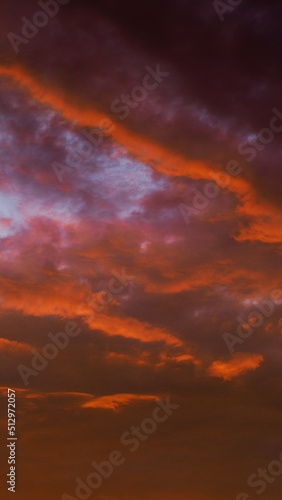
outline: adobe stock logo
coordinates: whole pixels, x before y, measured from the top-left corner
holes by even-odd
[[[257,304],[257,309],[250,312],[247,319],[245,319],[241,316],[238,316],[237,320],[238,322],[237,331],[238,337],[228,332],[225,332],[222,337],[230,353],[233,354],[235,351],[234,345],[238,344],[243,344],[246,339],[250,338],[253,333],[254,329],[259,327],[263,325],[265,318],[269,318],[273,314],[275,309],[275,305],[279,305],[282,304],[282,289],[276,289],[271,292],[270,299],[264,300]]]
[[[126,457],[123,451],[116,449],[109,453],[108,459],[98,463],[94,460],[91,464],[95,472],[91,471],[83,481],[79,476],[75,480],[76,484],[75,496],[65,493],[61,496],[61,500],[88,500],[96,490],[100,488],[107,479],[111,477],[117,467],[119,467],[125,463]],[[130,446],[128,451],[133,454],[139,447],[141,443],[145,442],[157,429],[160,423],[164,422],[179,408],[179,404],[171,404],[169,395],[164,401],[156,400],[156,405],[150,417],[142,420],[140,426],[131,426],[130,430],[123,433],[120,438],[120,441],[123,446]]]
[[[227,2],[224,2],[220,0],[214,0],[213,3],[214,8],[217,13],[218,16],[222,23],[224,20],[224,14],[227,13],[233,12],[237,6],[238,7],[243,1],[244,0],[227,0]]]
[[[22,17],[21,20],[23,24],[21,31],[21,35],[18,35],[12,32],[7,33],[7,37],[10,42],[15,53],[19,53],[19,46],[22,44],[28,44],[30,39],[34,38],[38,32],[40,27],[41,28],[45,27],[48,23],[50,18],[54,18],[60,10],[60,5],[64,5],[68,4],[71,0],[39,0],[38,5],[44,10],[40,10],[35,13],[32,18],[32,21],[26,17]]]
[[[63,182],[64,174],[72,172],[75,168],[79,168],[83,163],[94,151],[94,149],[100,146],[106,136],[111,136],[114,132],[116,128],[116,124],[110,118],[103,118],[100,122],[98,126],[91,129],[83,129],[82,134],[88,140],[78,144],[75,148],[71,147],[66,148],[68,153],[65,160],[65,164],[55,161],[52,162],[52,167],[59,182]],[[117,114],[118,119],[122,121],[126,119],[134,108],[135,109],[148,97],[149,93],[156,89],[170,73],[161,69],[160,64],[157,64],[155,70],[149,66],[145,66],[146,73],[139,85],[134,86],[129,94],[122,94],[119,99],[114,99],[111,105],[111,111]]]
[[[18,365],[17,369],[26,387],[29,383],[29,378],[37,376],[41,372],[47,367],[50,361],[55,359],[59,354],[62,351],[69,345],[70,339],[75,337],[81,333],[81,330],[74,321],[68,321],[65,326],[65,332],[61,331],[55,334],[48,332],[48,338],[52,341],[44,345],[41,352],[34,349],[31,351],[33,355],[31,362],[31,366],[27,366],[22,364]],[[92,319],[93,321],[97,313],[101,313],[112,301],[115,295],[122,293],[127,286],[135,279],[135,276],[127,275],[124,267],[121,273],[114,270],[110,271],[114,277],[109,280],[108,287],[93,298],[93,294],[87,297],[85,301],[81,302],[78,306],[78,309],[88,306],[89,310],[93,309],[91,313],[92,315]]]
[[[282,132],[281,119],[282,121],[282,114],[277,108],[273,108],[272,111],[273,115],[269,122],[268,127],[260,129],[256,136],[252,138],[248,143],[244,141],[239,144],[238,149],[238,153],[244,156],[248,156],[246,159],[249,163],[256,159],[258,153],[265,150],[266,146],[270,144],[274,139],[276,134]],[[278,123],[280,119],[280,124]],[[251,145],[252,147],[248,147]]]
[[[192,200],[192,206],[181,203],[178,208],[186,224],[190,224],[191,218],[205,212],[210,203],[219,195],[221,191],[219,188],[226,189],[230,183],[231,177],[236,177],[240,175],[243,170],[238,161],[232,160],[226,164],[225,171],[216,172],[210,171],[209,176],[216,182],[206,182],[203,188],[203,192],[196,188],[193,188],[194,196]],[[254,161],[258,154],[260,152],[264,151],[267,145],[268,145],[274,140],[275,134],[282,133],[282,114],[277,108],[273,108],[272,111],[273,115],[269,122],[268,127],[260,129],[258,133],[248,142],[243,141],[239,143],[237,150],[241,156],[247,156],[246,161],[250,162]]]
[[[252,488],[257,488],[255,491],[257,495],[261,495],[267,489],[267,485],[273,483],[277,477],[281,476],[282,472],[282,452],[280,452],[279,460],[273,460],[268,464],[267,468],[260,468],[254,473],[249,476],[247,482],[248,486]],[[248,493],[242,492],[236,496],[236,500],[252,500]]]

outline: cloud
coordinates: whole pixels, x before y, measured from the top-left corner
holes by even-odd
[[[214,361],[210,367],[209,370],[210,375],[216,377],[220,377],[226,380],[231,380],[251,370],[254,370],[260,366],[264,359],[262,355],[254,354],[246,354],[238,353],[233,355],[233,359],[226,361]]]
[[[31,347],[27,344],[14,341],[8,341],[10,340],[4,338],[0,338],[0,351],[18,352],[21,351],[25,352],[29,352],[31,351]]]
[[[117,411],[122,407],[133,403],[137,401],[148,400],[155,400],[158,396],[139,395],[129,394],[117,394],[115,395],[107,396],[103,396],[103,397],[90,400],[82,404],[82,408],[105,409]]]
[[[273,108],[281,109],[281,8],[278,1],[247,0],[220,22],[211,1],[94,1],[72,0],[15,55],[4,31],[21,33],[22,17],[32,18],[39,5],[33,1],[10,0],[0,6],[4,34],[0,41],[2,58],[0,69],[0,138],[1,160],[0,191],[0,241],[1,391],[0,406],[6,416],[6,386],[15,388],[18,395],[18,420],[22,443],[20,494],[22,500],[38,496],[44,500],[58,497],[73,486],[76,477],[84,477],[94,461],[107,461],[110,450],[120,448],[120,435],[152,414],[153,398],[169,394],[182,409],[139,448],[138,453],[101,491],[101,498],[184,500],[188,498],[215,500],[231,498],[235,491],[244,491],[247,476],[277,456],[277,433],[281,420],[281,305],[275,305],[275,311],[240,347],[241,351],[228,358],[223,332],[236,333],[239,315],[245,320],[281,284],[278,271],[281,266],[281,133],[249,162],[238,150],[239,143],[256,140],[258,132],[269,125]],[[36,376],[30,378],[30,391],[23,391],[18,365],[31,366],[33,348],[42,353],[45,345],[50,342],[49,333],[63,332],[66,322],[74,320],[82,331]],[[55,161],[65,164],[70,149],[84,148],[85,134],[106,118],[111,119],[115,127],[59,181],[51,165]],[[112,108],[112,101],[126,99],[143,80],[147,66],[158,67],[169,75],[139,103],[133,102],[125,121]],[[196,191],[201,199],[213,177],[225,171],[230,160],[238,161],[242,171],[225,186],[185,223],[179,209],[180,202],[193,209]],[[136,278],[97,312],[96,305],[106,299],[113,269],[120,273],[122,269]],[[280,493],[277,480],[268,492],[268,500],[276,500]],[[5,436],[8,421],[0,420]]]

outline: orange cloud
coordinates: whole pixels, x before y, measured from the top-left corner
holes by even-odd
[[[188,363],[186,362],[192,363],[197,366],[199,366],[203,363],[201,361],[191,354],[173,355],[168,355],[165,353],[161,353],[161,362],[156,365],[157,367],[162,366],[169,362],[180,363]]]
[[[239,241],[244,241],[248,240],[253,241],[260,241],[268,243],[280,243],[282,240],[282,216],[281,211],[270,203],[263,200],[258,200],[254,191],[250,189],[250,191],[242,197],[241,202],[236,211],[236,215],[241,216],[247,215],[250,220],[250,225],[241,229],[239,236],[235,238]]]
[[[142,161],[150,163],[157,170],[173,176],[178,175],[188,175],[196,179],[207,178],[211,168],[201,161],[189,160],[179,155],[172,152],[146,136],[131,132],[119,123],[114,121],[112,117],[106,114],[93,109],[77,107],[66,102],[71,98],[62,90],[48,87],[40,83],[22,67],[18,65],[7,67],[2,65],[0,68],[0,74],[8,76],[12,78],[22,86],[26,87],[31,95],[38,101],[50,104],[56,111],[61,111],[65,119],[74,122],[83,127],[89,126],[98,127],[102,120],[109,119],[113,122],[113,130],[111,134],[116,141],[126,147],[129,152],[136,156]]]
[[[31,351],[32,348],[28,344],[15,341],[11,341],[7,339],[3,338],[0,338],[0,352],[3,351],[17,352],[20,351],[27,352]]]
[[[146,395],[126,394],[117,394],[115,395],[105,396],[98,398],[93,399],[81,405],[82,408],[105,409],[116,411],[122,406],[131,404],[132,402],[141,401],[153,400],[157,399],[157,396]]]
[[[211,376],[216,377],[220,377],[226,380],[231,380],[248,371],[253,370],[259,367],[264,360],[263,356],[258,354],[236,353],[238,354],[234,354],[232,359],[228,361],[217,361],[213,362],[209,368],[209,372]]]
[[[75,280],[68,279],[60,281],[54,277],[54,281],[48,283],[44,282],[34,285],[25,280],[21,282],[17,282],[0,278],[0,284],[2,284],[2,309],[18,311],[22,311],[25,314],[39,317],[43,316],[54,315],[64,318],[73,318],[79,315],[91,329],[100,329],[110,336],[120,335],[127,338],[135,338],[144,342],[163,341],[169,345],[182,345],[182,342],[170,332],[163,328],[153,327],[149,323],[138,320],[134,318],[119,316],[118,314],[112,315],[110,310],[110,306],[105,306],[102,312],[95,313],[95,305],[96,299],[101,293],[92,293],[89,286],[76,283]]]
[[[7,395],[8,389],[12,389],[16,391],[17,395],[19,393],[26,393],[29,391],[26,389],[16,388],[13,386],[5,387],[7,386],[1,386],[0,389],[0,395],[6,397]]]
[[[92,321],[91,318],[85,320],[91,328],[104,330],[109,336],[120,335],[126,338],[135,338],[145,342],[164,341],[167,345],[181,346],[182,342],[176,337],[163,328],[153,327],[149,323],[128,317],[108,316],[105,314],[99,313]]]
[[[98,397],[96,397],[91,394],[75,392],[57,392],[43,393],[45,392],[34,393],[27,390],[16,389],[16,393],[20,392],[20,397],[23,397],[26,401],[28,405],[32,404],[33,406],[37,404],[36,401],[41,402],[44,400],[49,400],[53,398],[58,398],[60,402],[66,409],[75,405],[84,408],[103,409],[107,410],[118,411],[121,407],[129,405],[139,401],[148,401],[155,400],[160,396],[154,395],[121,393]],[[3,387],[0,387],[0,395],[7,395],[7,388]]]
[[[149,164],[156,170],[170,176],[186,176],[196,180],[203,179],[211,182],[210,173],[218,171],[221,167],[215,162],[207,162],[192,160],[173,151],[142,134],[135,133],[126,128],[110,116],[95,109],[83,108],[68,104],[70,97],[61,89],[48,87],[40,82],[40,83],[23,68],[19,65],[7,67],[2,65],[0,69],[0,74],[8,76],[22,86],[26,87],[31,95],[40,102],[48,103],[54,109],[62,112],[64,119],[77,123],[80,127],[98,127],[102,120],[109,119],[113,122],[111,136],[120,144],[141,161]],[[258,201],[250,183],[241,177],[231,177],[227,189],[236,194],[240,202],[238,213],[249,216],[254,212],[261,214],[262,218],[254,221],[249,229],[243,229],[237,239],[242,240],[258,240],[268,242],[280,242],[282,238],[281,229],[281,215],[278,215],[275,209]],[[265,215],[269,219],[265,222],[263,218]]]

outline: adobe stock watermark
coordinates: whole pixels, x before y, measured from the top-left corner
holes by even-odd
[[[68,321],[65,326],[65,331],[54,334],[49,331],[48,336],[51,341],[46,344],[40,352],[35,349],[32,350],[33,357],[31,361],[31,367],[21,364],[18,365],[17,369],[23,381],[25,386],[28,386],[30,377],[38,376],[48,365],[50,360],[54,360],[59,354],[62,351],[69,345],[70,339],[75,337],[81,333],[81,328],[73,321]],[[113,276],[109,281],[108,288],[96,296],[94,301],[92,296],[88,298],[77,307],[79,308],[88,305],[94,308],[95,312],[91,312],[94,320],[96,313],[101,313],[104,309],[112,300],[114,295],[120,294],[136,277],[127,275],[124,267],[121,274],[114,270],[111,272]]]
[[[210,203],[212,199],[214,199],[218,196],[220,192],[220,188],[225,188],[229,185],[230,181],[230,176],[236,177],[242,172],[242,168],[237,161],[232,160],[227,163],[226,168],[226,172],[210,172],[209,176],[217,182],[209,182],[205,184],[203,194],[198,188],[193,188],[194,196],[192,202],[193,206],[192,207],[186,204],[182,203],[178,205],[178,209],[186,224],[189,225],[191,221],[191,216],[198,216],[201,212],[207,208]]]
[[[142,84],[136,86],[132,89],[130,94],[121,94],[120,99],[116,99],[112,102],[111,109],[113,112],[119,114],[118,118],[121,120],[125,120],[129,115],[131,109],[136,109],[140,103],[147,99],[148,93],[154,90],[163,82],[164,78],[167,78],[171,73],[161,71],[159,63],[154,71],[150,66],[146,66],[147,74],[143,77]]]
[[[12,32],[7,33],[7,37],[15,53],[18,54],[19,52],[19,46],[22,44],[28,44],[30,40],[36,36],[40,28],[42,28],[46,26],[51,18],[54,18],[58,13],[60,9],[60,5],[64,5],[68,4],[71,0],[39,0],[38,4],[41,9],[34,13],[31,21],[26,17],[22,17],[21,20],[23,24],[21,30],[21,35],[18,35]]]
[[[225,170],[227,171],[215,172],[210,171],[209,176],[216,182],[207,182],[204,187],[203,192],[196,188],[193,188],[194,196],[192,202],[192,206],[182,203],[177,206],[186,224],[190,224],[192,216],[196,216],[203,212],[208,206],[220,193],[220,188],[227,188],[230,183],[231,177],[236,177],[241,174],[243,170],[238,161],[232,160],[227,163]],[[238,145],[237,152],[242,156],[247,156],[246,161],[250,162],[254,161],[260,151],[261,152],[274,140],[275,134],[282,132],[282,114],[278,109],[274,108],[272,110],[274,116],[270,120],[269,127],[263,128],[258,132],[257,137],[250,140],[249,142],[243,141]],[[281,124],[277,126],[277,121],[281,120]]]
[[[250,162],[254,161],[258,153],[263,151],[266,147],[268,145],[274,140],[275,134],[282,132],[282,125],[277,126],[277,121],[282,120],[282,113],[277,109],[273,107],[272,111],[274,115],[271,119],[267,128],[261,128],[256,137],[247,142],[243,141],[239,144],[238,149],[238,153],[243,156],[247,156],[246,161]],[[249,147],[251,145],[254,147]]]
[[[99,126],[88,130],[85,129],[81,132],[87,141],[80,143],[76,146],[68,149],[68,153],[65,160],[65,164],[56,161],[52,162],[52,167],[59,182],[63,182],[63,177],[66,172],[72,172],[74,168],[78,168],[87,158],[93,154],[93,148],[99,147],[102,143],[105,136],[110,136],[114,131],[116,126],[111,119],[105,118],[100,121]],[[170,73],[162,71],[158,63],[155,70],[147,65],[145,69],[147,71],[140,85],[134,86],[129,94],[122,94],[119,99],[114,99],[111,105],[111,111],[117,114],[120,121],[126,120],[132,110],[137,108],[142,101],[146,100],[148,93],[156,89]]]
[[[109,453],[108,459],[98,464],[95,460],[91,464],[95,471],[89,473],[84,481],[78,477],[74,480],[77,484],[75,491],[75,496],[65,493],[61,497],[62,500],[86,500],[90,498],[94,491],[101,487],[105,479],[107,479],[113,474],[114,468],[125,464],[126,458],[121,450],[114,450]],[[180,405],[170,403],[170,398],[167,396],[165,402],[160,400],[156,400],[157,405],[152,412],[152,417],[143,419],[139,427],[132,426],[129,430],[123,433],[120,438],[120,441],[123,446],[128,446],[129,453],[134,453],[139,447],[141,442],[145,442],[157,429],[159,423],[163,423],[172,415],[173,411],[178,409]]]
[[[253,333],[254,329],[260,327],[264,323],[265,319],[270,317],[273,313],[275,309],[275,305],[282,304],[282,289],[276,289],[271,292],[270,299],[265,300],[261,301],[257,306],[256,304],[256,310],[250,312],[247,319],[245,319],[241,316],[237,317],[238,324],[237,328],[237,332],[238,336],[225,332],[222,337],[230,353],[233,354],[235,351],[234,346],[237,344],[243,344],[246,339],[250,338]]]
[[[282,450],[280,453],[279,460],[273,460],[269,463],[267,468],[259,468],[256,473],[250,475],[247,481],[248,486],[252,488],[257,488],[255,492],[257,495],[261,495],[267,489],[267,485],[273,483],[277,477],[281,476],[282,472]],[[236,500],[252,500],[248,493],[242,492],[236,496]]]
[[[245,0],[227,0],[227,2],[224,2],[220,0],[214,0],[213,2],[213,6],[218,16],[222,23],[224,21],[224,17],[225,13],[229,13],[234,11],[236,7],[237,7]]]

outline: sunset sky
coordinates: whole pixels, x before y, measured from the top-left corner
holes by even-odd
[[[16,390],[17,406],[16,493],[18,500],[75,500],[78,477],[84,482],[94,469],[91,463],[107,461],[110,453],[118,449],[126,460],[86,499],[112,500],[279,500],[282,487],[281,441],[282,341],[281,241],[282,237],[281,186],[282,101],[281,36],[282,5],[280,0],[251,0],[215,2],[208,0],[57,0],[9,0],[0,4],[1,37],[0,42],[0,151],[0,319],[0,487],[1,499],[12,498],[7,489],[7,387]],[[122,435],[148,418],[166,397],[176,408],[133,452],[120,441]],[[42,356],[59,331],[68,344],[35,370],[34,350]],[[275,474],[251,487],[247,479],[274,461]],[[45,3],[50,14],[36,15]],[[264,482],[265,491],[257,493]]]

